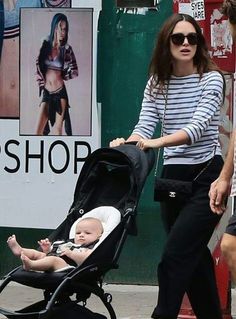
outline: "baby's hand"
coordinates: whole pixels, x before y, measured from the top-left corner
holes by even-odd
[[[62,252],[60,255],[61,256],[66,256],[70,258],[72,257],[73,253],[70,249],[66,248],[68,249],[66,249],[63,251]]]
[[[60,248],[60,251],[63,253],[67,251],[70,251],[70,248],[68,247],[66,247],[62,245]]]
[[[51,243],[48,238],[44,238],[46,239],[40,239],[42,240],[38,241],[38,245],[39,244],[41,248],[44,253],[48,253],[50,251],[51,247]]]
[[[64,251],[60,256],[66,256],[73,260],[76,264],[80,265],[92,252],[92,250],[91,249],[79,248],[80,249],[68,250]]]

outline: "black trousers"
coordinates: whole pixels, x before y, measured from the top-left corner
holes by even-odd
[[[158,272],[159,292],[157,305],[152,315],[153,318],[177,318],[185,292],[187,293],[190,302],[195,314],[198,319],[222,319],[221,311],[215,277],[214,264],[210,251],[207,246],[213,232],[221,216],[215,214],[210,210],[208,193],[210,185],[218,176],[224,162],[220,156],[215,156],[208,168],[203,172],[194,184],[194,188],[192,196],[185,202],[179,202],[172,199],[161,204],[161,209],[163,222],[168,235],[161,261],[158,267]],[[202,165],[193,166],[179,165],[168,165],[164,170],[163,175],[167,178],[178,178],[184,180],[192,180],[196,174],[206,163]]]

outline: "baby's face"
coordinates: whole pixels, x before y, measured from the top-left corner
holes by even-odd
[[[95,220],[82,220],[77,224],[76,229],[75,240],[74,238],[75,244],[83,245],[86,245],[91,243],[99,239],[102,233],[102,226],[99,221]]]

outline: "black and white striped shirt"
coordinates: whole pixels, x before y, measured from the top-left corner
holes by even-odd
[[[215,70],[208,73],[204,73],[202,77],[198,74],[180,77],[172,76],[169,82],[167,101],[163,131],[163,135],[171,134],[181,129],[187,133],[190,139],[190,145],[185,144],[183,145],[167,147],[164,148],[164,164],[196,164],[204,162],[208,160],[214,155],[215,145],[217,145],[216,154],[221,154],[221,151],[218,139],[218,130],[220,115],[220,108],[222,104],[223,96],[223,79],[221,74]],[[158,93],[157,87],[150,91],[150,78],[145,89],[139,121],[131,134],[137,134],[144,138],[151,138],[158,122],[163,120],[166,94]]]

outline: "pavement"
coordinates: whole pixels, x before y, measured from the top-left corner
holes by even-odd
[[[112,295],[112,305],[117,316],[117,319],[151,319],[151,314],[156,303],[157,298],[158,286],[130,285],[126,285],[104,284],[103,289]],[[42,294],[42,290],[32,288],[15,283],[10,283],[2,292],[0,295],[0,307],[12,310],[20,309],[38,301],[43,299]],[[93,295],[88,300],[87,307],[93,311],[105,315],[109,319],[108,313],[100,299]],[[236,290],[232,288],[232,307],[231,312],[233,319],[236,314]],[[7,318],[0,314],[0,319]]]

